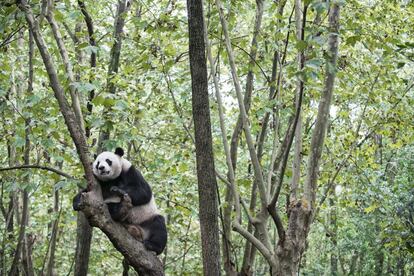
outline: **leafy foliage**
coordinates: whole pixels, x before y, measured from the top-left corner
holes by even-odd
[[[414,203],[413,191],[414,141],[413,42],[413,1],[359,1],[349,0],[344,3],[341,21],[339,67],[326,70],[338,70],[330,121],[320,175],[318,201],[326,194],[327,198],[320,206],[308,240],[308,247],[302,261],[301,273],[308,275],[330,274],[331,256],[337,254],[340,274],[368,275],[380,267],[383,274],[414,273]],[[69,86],[74,85],[79,93],[86,122],[92,133],[88,141],[94,151],[101,127],[110,128],[112,135],[105,145],[112,149],[119,145],[127,149],[127,158],[139,167],[153,188],[157,203],[167,218],[169,234],[168,248],[163,256],[167,275],[193,275],[202,272],[201,249],[198,220],[198,201],[192,128],[186,8],[184,1],[134,1],[127,16],[119,72],[108,80],[107,73],[113,30],[116,1],[85,1],[94,23],[97,46],[90,46],[84,20],[76,1],[64,0],[57,3],[54,13],[63,33],[76,76],[76,83],[69,83],[55,42],[46,21],[41,26],[48,46],[58,66],[58,75],[69,96]],[[0,114],[0,167],[21,166],[26,142],[27,118],[30,126],[30,163],[58,168],[74,178],[70,179],[42,170],[16,170],[0,172],[1,198],[0,248],[3,268],[10,268],[19,230],[16,220],[12,229],[7,229],[7,210],[10,198],[20,199],[22,190],[29,192],[30,218],[26,233],[34,238],[32,253],[35,272],[40,274],[47,260],[53,221],[58,220],[55,268],[57,276],[72,272],[76,242],[76,213],[72,211],[71,200],[79,186],[84,186],[82,168],[49,84],[42,60],[36,49],[33,58],[34,74],[33,93],[27,93],[28,65],[28,34],[24,17],[14,4],[0,6]],[[305,158],[309,153],[310,139],[325,75],[325,55],[328,32],[326,25],[327,6],[325,1],[308,1],[310,6],[304,40],[296,40],[294,24],[290,18],[294,1],[287,2],[283,16],[276,15],[278,1],[266,1],[254,73],[254,89],[249,119],[253,135],[259,136],[265,113],[278,109],[280,120],[277,137],[283,137],[290,116],[294,111],[294,96],[298,76],[305,82],[303,149],[302,154]],[[205,1],[206,22],[225,103],[226,127],[233,130],[239,112],[224,47],[217,9],[212,2]],[[239,75],[244,84],[248,70],[249,48],[254,20],[255,1],[232,1],[225,4]],[[119,275],[122,270],[122,258],[102,233],[95,231],[89,266],[90,275]],[[236,178],[243,200],[249,201],[253,177],[247,147],[242,136],[239,151]],[[280,99],[268,101],[273,52],[278,50],[285,59]],[[226,172],[225,157],[220,137],[217,106],[212,95],[211,103],[216,170],[223,176]],[[237,268],[241,266],[245,240],[234,233],[231,242]],[[284,211],[293,170],[290,165],[286,172],[279,208]],[[270,162],[273,141],[269,130],[264,146],[263,165]],[[254,269],[258,275],[268,273],[268,265],[258,254]],[[296,54],[303,49],[306,55],[304,70],[297,71]],[[224,200],[226,185],[220,181],[219,188],[221,208],[230,203]],[[86,104],[91,91],[95,91],[92,114],[87,111]],[[109,94],[105,89],[107,81],[111,81],[117,88],[116,94]],[[42,1],[30,1],[34,12],[39,16]],[[97,53],[97,68],[91,68],[89,62],[90,53]],[[103,110],[109,110],[111,120],[105,120]],[[58,209],[54,208],[54,199],[57,195]],[[290,41],[284,54],[287,36]],[[328,189],[332,180],[335,188]],[[303,161],[302,173],[307,170]],[[285,213],[281,220],[288,221]]]

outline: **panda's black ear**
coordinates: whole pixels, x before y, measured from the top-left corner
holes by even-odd
[[[122,148],[118,147],[115,149],[115,154],[121,157],[124,155],[124,150]]]
[[[92,155],[94,156],[94,160],[96,160],[97,156],[97,154]]]

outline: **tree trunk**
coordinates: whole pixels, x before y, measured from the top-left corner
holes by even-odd
[[[190,65],[192,84],[192,109],[194,121],[197,171],[199,199],[199,213],[201,233],[203,264],[204,275],[220,275],[220,250],[218,225],[217,184],[216,180],[213,153],[210,116],[207,81],[207,71],[205,51],[203,11],[202,0],[187,0],[189,37],[189,45]]]
[[[116,86],[112,81],[115,76],[118,72],[121,51],[122,43],[124,35],[123,30],[125,23],[126,15],[131,5],[130,1],[124,0],[118,0],[117,12],[115,18],[113,40],[114,38],[114,43],[111,49],[107,80],[106,89],[108,93],[115,94],[116,90]],[[102,144],[110,138],[110,133],[108,125],[112,121],[110,117],[111,112],[107,110],[103,111],[103,116],[105,119],[105,125],[100,129],[100,133],[98,143],[98,153],[102,151],[106,147]]]
[[[304,82],[299,76],[297,80],[296,95],[296,108],[299,108],[298,121],[296,126],[295,135],[294,157],[293,164],[293,174],[290,192],[290,197],[292,200],[296,200],[297,194],[297,190],[299,185],[300,179],[300,174],[302,157],[301,153],[302,149],[302,113],[299,104],[300,104],[299,99],[300,98],[304,88]],[[304,25],[302,21],[306,16],[302,13],[306,10],[302,8],[301,0],[295,0],[295,5],[296,37],[298,41],[303,40],[304,36]],[[301,50],[298,54],[297,59],[298,67],[298,71],[302,71],[304,64],[304,50]]]
[[[89,224],[89,223],[82,212],[78,212],[77,217],[77,232],[75,258],[75,267],[74,271],[75,275],[86,276],[88,269],[91,245],[93,233],[93,228]],[[89,42],[90,46],[94,47],[96,44],[94,34],[94,29],[92,19],[89,14],[83,1],[78,0],[78,4],[84,17],[88,32]],[[89,91],[87,106],[88,115],[91,115],[93,107],[92,102],[95,94],[94,90]],[[90,61],[90,65],[91,69],[96,67],[96,51],[91,51]],[[91,132],[90,128],[90,124],[86,121],[85,128],[85,135],[87,139],[90,137]],[[79,59],[81,59],[81,53],[78,53]],[[92,82],[92,79],[89,80]],[[75,33],[76,36],[76,30]]]
[[[20,230],[11,268],[8,275],[19,275],[19,263],[21,263],[24,273],[29,276],[34,275],[31,254],[31,248],[28,244],[26,234],[26,229],[28,225],[29,215],[29,194],[26,189],[21,191],[22,195],[22,215],[20,223]],[[26,118],[25,123],[25,141],[24,156],[23,160],[25,165],[29,165],[30,147],[30,142],[29,137],[30,129],[29,125],[30,121]],[[18,76],[16,91],[16,95],[17,103],[16,108],[20,113],[21,109],[19,101],[23,96],[23,82],[24,76],[20,73]],[[31,94],[33,89],[32,84],[33,76],[32,57],[33,51],[31,51],[29,44],[29,76],[27,93]],[[19,48],[22,48],[23,44],[23,31],[20,31],[18,41]],[[27,177],[25,177],[25,182],[29,182],[31,180]],[[17,64],[21,63],[21,59],[17,59]]]
[[[32,258],[32,254],[33,236],[25,234],[22,251],[23,255],[22,259],[24,268],[26,275],[31,276],[35,274],[34,271]],[[33,93],[33,54],[34,46],[33,35],[29,30],[29,57],[28,80],[27,93],[30,97]],[[30,151],[31,145],[29,136],[31,131],[30,122],[30,118],[25,118],[25,137],[24,160],[24,165],[30,165]],[[29,176],[25,177],[25,182],[27,183],[31,182]],[[24,191],[26,195],[23,197],[29,200],[28,191]],[[28,215],[26,222],[26,227],[28,226],[29,216],[29,210],[27,210]],[[29,208],[28,203],[26,208]]]
[[[315,208],[314,209],[316,195],[316,191],[319,169],[319,162],[321,157],[328,120],[331,101],[336,73],[336,63],[338,51],[339,10],[340,10],[339,4],[333,3],[330,9],[329,20],[329,29],[328,50],[326,63],[326,75],[324,88],[321,100],[319,104],[317,117],[314,130],[313,130],[310,148],[311,150],[308,162],[308,172],[305,184],[305,198],[291,203],[289,212],[290,214],[285,239],[280,239],[276,249],[277,261],[278,265],[272,275],[297,275],[300,263],[301,256],[304,251],[307,237]]]
[[[330,255],[331,271],[331,275],[334,276],[338,275],[338,265],[337,244],[337,233],[338,227],[337,222],[336,201],[336,197],[334,193],[329,201],[330,205],[330,215],[329,213],[330,221],[330,227],[331,229],[329,235],[330,233],[330,237],[332,244],[332,249]],[[335,188],[332,189],[335,190]]]

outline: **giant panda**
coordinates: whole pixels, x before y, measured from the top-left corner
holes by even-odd
[[[158,255],[164,250],[167,242],[167,231],[164,218],[159,212],[155,203],[151,188],[142,175],[129,161],[123,158],[124,152],[122,148],[116,148],[115,152],[103,152],[98,155],[93,163],[93,172],[100,186],[104,201],[107,205],[112,218],[116,221],[121,222],[135,238],[142,240],[145,246],[148,250],[153,251]],[[82,192],[73,199],[73,209],[79,210],[80,197]]]

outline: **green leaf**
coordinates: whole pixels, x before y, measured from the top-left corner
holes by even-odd
[[[93,104],[96,105],[104,105],[105,102],[105,98],[103,96],[99,95],[100,96],[96,96],[92,101]]]
[[[361,39],[361,36],[357,35],[356,36],[352,36],[347,38],[346,40],[346,44],[352,46],[354,46],[356,43],[357,42]]]
[[[296,49],[299,49],[297,50],[301,52],[305,49],[306,49],[308,44],[306,44],[308,43],[302,40],[300,40],[298,41],[297,42],[295,46]]]

